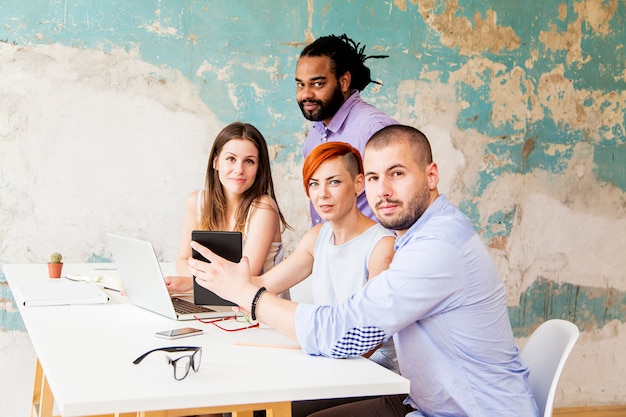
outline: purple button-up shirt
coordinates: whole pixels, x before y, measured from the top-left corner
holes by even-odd
[[[325,126],[323,122],[313,122],[304,143],[303,152],[305,159],[315,146],[328,141],[335,141],[346,142],[359,150],[362,156],[366,144],[373,134],[384,127],[398,122],[386,114],[361,99],[358,90],[354,90],[330,121],[329,125]],[[357,205],[364,214],[378,222],[367,202],[365,192],[358,196]],[[311,203],[310,209],[313,226],[322,221]]]

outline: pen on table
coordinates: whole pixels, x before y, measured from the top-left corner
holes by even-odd
[[[98,282],[97,283],[98,279],[94,280],[90,278],[86,279],[82,279],[82,276],[78,275],[69,275],[69,274],[64,276],[64,278],[68,279],[68,280],[76,282],[93,283],[100,286],[104,289],[113,291],[118,292],[122,292],[118,289],[114,288],[105,286]]]

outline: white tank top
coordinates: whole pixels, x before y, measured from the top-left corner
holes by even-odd
[[[341,245],[334,245],[334,232],[328,223],[324,223],[319,233],[314,252],[314,265],[311,277],[311,288],[314,304],[319,305],[335,305],[341,303],[365,285],[369,277],[368,270],[368,264],[372,250],[381,239],[387,236],[395,237],[395,234],[377,223],[357,237]],[[392,338],[389,338],[383,345],[370,356],[371,360],[399,374],[397,355]]]
[[[318,236],[314,251],[314,263],[312,273],[310,277],[313,300],[316,305],[335,305],[341,303],[364,286],[369,277],[368,270],[368,264],[372,250],[381,239],[388,236],[396,237],[393,233],[377,223],[355,238],[341,245],[334,245],[334,233],[330,224],[324,223]]]

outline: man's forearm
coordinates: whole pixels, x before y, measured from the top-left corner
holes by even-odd
[[[255,310],[256,319],[270,326],[293,340],[297,340],[295,329],[295,315],[297,303],[288,300],[282,299],[267,291],[265,291],[258,300]],[[251,301],[249,307],[251,309]]]

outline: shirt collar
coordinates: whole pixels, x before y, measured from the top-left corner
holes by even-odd
[[[440,194],[430,205],[422,215],[407,231],[404,235],[396,239],[395,246],[395,250],[407,243],[408,239],[420,229],[424,223],[426,223],[431,216],[439,211],[448,204],[447,198],[444,194]]]
[[[346,119],[350,113],[352,109],[357,103],[360,99],[360,95],[358,90],[354,89],[351,92],[350,96],[346,99],[342,105],[332,118],[328,126],[326,127],[323,122],[316,122],[314,125],[319,132],[323,134],[327,130],[335,134],[343,125]]]

